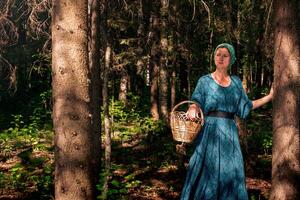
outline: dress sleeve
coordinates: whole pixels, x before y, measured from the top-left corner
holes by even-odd
[[[237,116],[243,119],[247,118],[253,106],[253,104],[251,100],[249,99],[242,86],[242,84],[241,80],[237,81],[239,82],[240,94],[241,92],[240,97],[237,110]]]
[[[197,83],[196,87],[192,95],[191,99],[192,101],[196,101],[200,106],[202,110],[204,109],[205,99],[205,95],[204,88],[205,90],[204,80],[201,78],[200,78]]]

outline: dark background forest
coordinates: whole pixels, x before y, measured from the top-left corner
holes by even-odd
[[[206,0],[168,1],[132,0],[102,1],[98,5],[100,35],[99,40],[99,49],[96,54],[99,64],[101,86],[98,90],[103,90],[107,85],[107,98],[103,92],[98,103],[101,108],[101,162],[97,184],[98,199],[179,199],[185,176],[187,163],[194,146],[190,144],[184,146],[174,141],[168,123],[168,118],[173,107],[181,101],[189,99],[199,77],[214,71],[213,54],[214,48],[220,43],[227,42],[235,46],[237,59],[229,72],[239,76],[250,99],[256,99],[268,93],[274,80],[274,50],[275,46],[274,0]],[[0,199],[54,199],[54,140],[52,107],[54,103],[52,97],[52,48],[51,23],[53,8],[50,0],[0,0],[0,170]],[[272,164],[272,102],[253,112],[246,121],[238,120],[241,147],[243,151],[249,199],[268,199],[270,195]],[[109,134],[105,134],[106,128],[104,122],[107,116],[109,120]],[[111,154],[105,154],[106,145],[111,145]],[[89,0],[88,14],[90,18],[92,4]],[[299,11],[300,4],[294,1],[296,6],[293,10]],[[296,20],[299,25],[300,14],[296,11]],[[111,142],[107,143],[107,137],[111,137]]]

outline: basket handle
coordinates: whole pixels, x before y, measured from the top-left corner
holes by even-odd
[[[189,100],[184,100],[186,101],[183,101],[174,106],[174,107],[171,112],[172,114],[180,105],[188,103],[196,104],[200,109],[200,113],[201,117],[199,118],[204,119],[204,115],[199,104],[197,102]],[[204,120],[200,120],[202,121],[201,123],[203,126]]]
[[[189,100],[184,100],[186,101],[183,101],[174,106],[171,112],[173,112],[181,105],[186,103],[190,103],[195,104],[200,108],[200,106],[197,102]]]

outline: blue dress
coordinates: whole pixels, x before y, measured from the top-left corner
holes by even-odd
[[[243,159],[240,147],[237,127],[235,121],[231,119],[216,117],[206,117],[204,126],[201,131],[195,142],[196,146],[193,154],[189,162],[188,170],[185,182],[181,196],[181,200],[247,200],[248,198],[245,182]],[[252,108],[252,101],[249,100],[243,89],[241,80],[236,76],[231,76],[231,84],[227,87],[223,87],[216,83],[210,74],[200,77],[191,99],[199,103],[205,115],[210,111],[222,111],[234,113],[241,118],[246,118]]]

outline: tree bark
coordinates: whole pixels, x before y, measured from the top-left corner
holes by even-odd
[[[176,68],[175,70],[176,65],[175,65],[172,70],[171,83],[171,107],[172,109],[175,105],[176,101]]]
[[[151,84],[150,87],[150,99],[151,105],[150,112],[153,120],[159,120],[160,116],[159,117],[158,102],[158,85],[159,69],[158,54],[157,45],[155,40],[157,37],[158,22],[158,18],[155,14],[150,17],[150,31],[148,35],[150,35],[149,42],[151,42],[152,43],[150,53],[150,59],[149,63]]]
[[[53,123],[55,135],[55,198],[58,200],[80,199],[85,200],[96,198],[95,194],[96,188],[93,181],[93,166],[90,161],[97,156],[93,150],[93,138],[91,116],[92,116],[91,105],[90,82],[88,56],[88,1],[53,0],[52,27],[52,73],[53,109]]]
[[[283,200],[289,199],[293,200],[300,199],[300,181],[300,167],[299,122],[299,83],[300,79],[299,40],[299,19],[297,19],[297,15],[299,12],[299,5],[297,0],[285,1],[279,0],[275,0],[274,4],[275,28],[274,80],[275,94],[273,102],[274,106],[273,111],[273,138],[272,161],[272,185],[270,199]]]
[[[209,54],[209,71],[212,72],[213,72],[214,66],[214,61],[213,42],[214,35],[215,23],[215,16],[214,9],[211,9],[211,15],[212,23],[211,23],[209,28],[210,28],[209,44],[208,48]]]
[[[191,63],[188,63],[187,66],[187,87],[188,99],[191,99]]]
[[[123,102],[124,105],[128,104],[127,103],[127,92],[128,88],[129,76],[126,69],[122,69],[121,74],[120,84],[119,91],[119,98],[118,96],[119,101]]]
[[[90,38],[89,45],[90,43],[89,58],[89,66],[91,78],[92,92],[92,124],[93,130],[92,134],[93,138],[93,148],[95,157],[91,158],[91,163],[95,165],[93,174],[94,180],[94,185],[96,185],[99,180],[99,176],[101,163],[101,95],[100,64],[100,60],[99,56],[100,52],[100,2],[96,0],[90,0],[89,5],[90,3],[90,17],[89,22],[90,20]]]
[[[152,59],[151,66],[151,72],[152,70],[151,76],[152,74],[151,83],[151,95],[150,93],[151,107],[150,111],[151,113],[152,119],[157,120],[159,120],[160,116],[159,118],[158,103],[158,80],[159,70],[158,63],[153,60]]]
[[[111,65],[111,44],[108,38],[107,32],[108,32],[107,18],[108,10],[108,1],[106,0],[101,0],[102,8],[101,23],[101,27],[104,27],[101,31],[102,39],[104,53],[104,57],[103,80],[102,92],[103,102],[103,106],[104,124],[105,142],[104,146],[105,150],[104,160],[105,164],[105,170],[103,188],[101,196],[101,199],[107,199],[108,191],[108,187],[109,177],[111,165],[111,123],[109,113],[109,90],[108,86],[109,76],[109,72]]]
[[[240,68],[240,63],[241,47],[240,49],[241,45],[241,11],[240,0],[237,0],[237,16],[236,33],[236,43],[237,41],[236,48],[236,71],[233,71],[233,74],[238,74],[238,72]]]
[[[160,48],[161,50],[159,68],[159,91],[160,113],[163,121],[168,122],[168,114],[169,116],[168,107],[168,77],[167,64],[168,60],[167,56],[168,52],[168,40],[167,35],[168,37],[167,28],[168,7],[168,1],[166,0],[161,0],[161,8],[160,12],[161,16],[160,35]]]
[[[104,199],[107,199],[108,186],[108,182],[111,164],[111,124],[109,114],[109,105],[108,84],[108,73],[110,65],[111,59],[110,61],[111,52],[111,48],[109,44],[108,44],[106,48],[105,57],[105,65],[103,77],[103,102],[104,118],[104,122],[105,142],[105,177],[103,189],[103,195]]]
[[[178,36],[177,38],[178,24],[177,20],[178,18],[178,12],[177,3],[175,3],[170,7],[169,24],[170,29],[171,33],[169,34],[173,37],[170,40],[169,48],[170,50],[170,62],[172,63],[171,66],[171,75],[170,88],[171,92],[170,103],[171,103],[170,107],[171,109],[175,106],[176,102],[176,89],[178,81],[177,80],[177,69],[179,66],[179,64],[177,58],[178,53],[176,52],[179,52],[178,45]]]
[[[145,45],[145,39],[144,41],[145,35],[145,29],[150,27],[146,27],[145,23],[144,23],[148,16],[148,12],[149,6],[151,6],[148,1],[149,0],[139,0],[138,12],[138,16],[137,23],[138,21],[137,37],[138,41],[137,42],[136,54],[137,58],[136,65],[136,73],[134,77],[132,78],[136,81],[134,81],[135,91],[137,95],[142,96],[145,91],[145,83],[150,83],[146,80],[149,72],[148,68],[148,64],[144,58],[146,50]],[[146,73],[146,76],[143,74]]]

